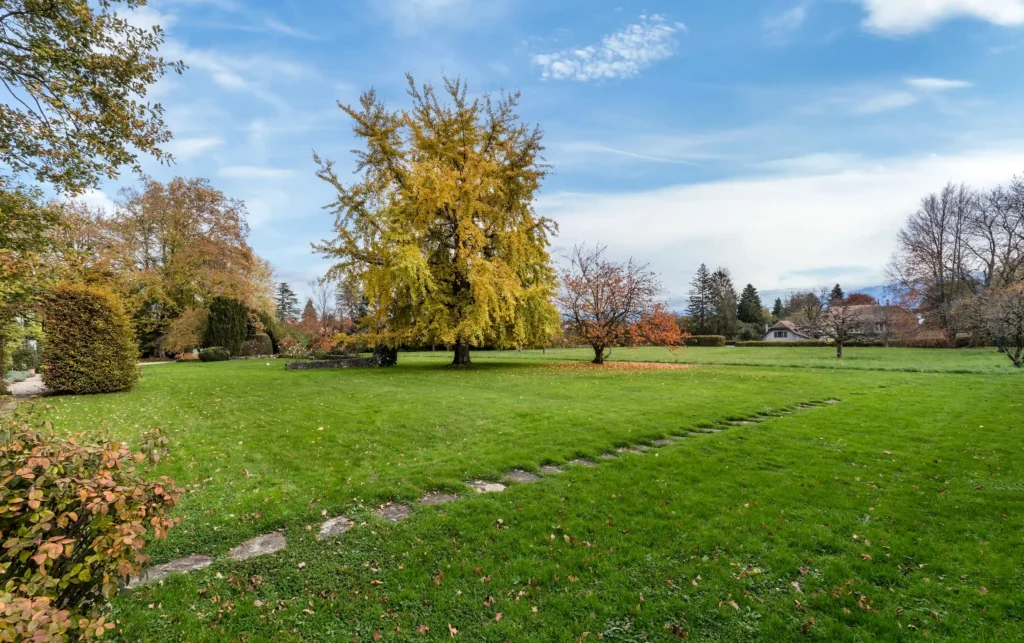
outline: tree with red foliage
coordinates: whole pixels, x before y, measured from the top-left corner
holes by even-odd
[[[682,336],[672,316],[663,305],[656,302],[656,297],[663,291],[657,275],[649,270],[647,264],[640,264],[633,258],[622,264],[605,258],[606,246],[599,245],[591,248],[578,244],[569,257],[569,267],[562,272],[561,287],[557,300],[566,330],[579,340],[591,346],[595,355],[593,363],[603,364],[609,349],[616,346],[665,345],[678,346],[682,344]]]
[[[844,301],[845,305],[853,306],[854,305],[880,305],[876,298],[864,293],[852,293]]]

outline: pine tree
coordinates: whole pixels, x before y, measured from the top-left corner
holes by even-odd
[[[314,329],[318,327],[320,320],[314,305],[312,299],[307,299],[307,302],[302,312],[300,324],[305,329]]]
[[[772,316],[777,320],[780,320],[786,316],[786,311],[785,307],[781,298],[777,298],[775,301],[774,306],[771,312]]]
[[[834,302],[839,302],[845,299],[845,293],[838,282],[831,291],[830,300]]]
[[[691,289],[689,293],[688,314],[690,318],[690,323],[693,333],[699,335],[709,333],[711,314],[711,273],[702,262],[691,284]]]
[[[756,288],[752,284],[748,284],[744,289],[740,297],[738,308],[738,318],[741,322],[748,323],[761,323],[763,320],[763,305],[759,294]]]
[[[710,277],[710,290],[711,330],[716,334],[730,337],[734,335],[736,331],[738,300],[730,274],[727,269],[720,267]]]
[[[298,300],[296,295],[287,283],[281,282],[279,285],[276,300],[276,314],[279,321],[283,322],[289,319],[293,319],[298,316]]]

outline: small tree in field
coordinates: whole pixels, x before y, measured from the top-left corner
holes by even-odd
[[[989,332],[996,344],[1003,353],[1007,355],[1015,367],[1024,369],[1024,284],[1016,284],[990,295],[985,302],[983,313],[988,325]]]
[[[837,359],[842,359],[844,355],[844,345],[862,335],[863,331],[862,317],[859,309],[836,302],[827,309],[821,317],[821,334],[833,340],[836,347]]]
[[[569,258],[570,265],[561,276],[561,290],[557,298],[565,328],[594,349],[594,364],[603,364],[611,347],[643,344],[680,345],[682,340],[681,334],[671,315],[655,301],[662,288],[657,276],[644,265],[631,258],[624,264],[605,259],[606,246],[587,247],[580,245],[575,247]]]

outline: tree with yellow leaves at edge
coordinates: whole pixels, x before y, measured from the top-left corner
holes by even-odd
[[[462,80],[445,78],[442,93],[427,84],[418,89],[412,77],[407,75],[412,109],[392,111],[371,90],[362,95],[359,108],[338,104],[354,122],[354,134],[365,143],[365,150],[355,152],[360,180],[346,187],[337,176],[333,162],[313,154],[319,168],[317,175],[337,190],[337,200],[329,206],[334,213],[336,238],[313,247],[336,262],[328,274],[329,279],[357,278],[368,301],[369,315],[364,320],[368,343],[394,346],[414,342],[455,346],[454,366],[469,366],[471,347],[545,345],[558,329],[558,314],[551,302],[555,289],[555,276],[548,251],[549,236],[558,230],[554,222],[535,215],[533,201],[548,168],[542,161],[542,131],[523,123],[516,114],[520,93],[469,99]]]
[[[156,54],[165,37],[160,27],[137,27],[120,8],[136,11],[147,4],[145,0],[4,0],[0,14],[0,78],[10,97],[0,103],[0,162],[16,174],[25,173],[59,191],[77,193],[97,185],[101,177],[116,178],[120,167],[127,165],[140,172],[139,151],[166,162],[171,158],[159,147],[172,138],[164,123],[161,104],[145,102],[148,89],[169,70],[182,73],[184,63],[166,61]]]

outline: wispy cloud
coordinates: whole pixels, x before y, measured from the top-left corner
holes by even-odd
[[[971,82],[932,77],[906,78],[899,86],[845,88],[835,94],[804,108],[802,112],[808,114],[816,114],[828,111],[838,110],[857,115],[874,115],[906,108],[917,104],[927,98],[937,99],[943,93],[973,87]]]
[[[216,137],[203,137],[201,138],[175,138],[164,146],[164,150],[169,152],[179,161],[187,160],[198,156],[223,144],[223,140]]]
[[[926,78],[910,78],[905,81],[907,85],[915,89],[928,92],[938,92],[957,89],[963,89],[972,87],[972,83],[965,81],[930,77]]]
[[[781,13],[768,16],[764,20],[763,25],[768,41],[778,44],[784,42],[795,32],[801,29],[807,19],[809,8],[809,1],[805,0]]]
[[[632,78],[657,62],[674,56],[678,49],[677,35],[684,32],[687,28],[681,23],[669,23],[662,15],[640,16],[640,21],[603,38],[599,44],[547,54],[535,54],[532,61],[541,67],[543,79],[586,81],[608,79]]]
[[[868,29],[886,35],[905,35],[929,30],[947,20],[958,18],[972,18],[1007,27],[1024,25],[1024,0],[859,0],[868,13],[863,25]]]
[[[287,179],[293,177],[295,173],[293,170],[287,169],[269,168],[253,166],[231,166],[222,168],[218,172],[218,176],[231,179],[252,180],[266,181]]]

